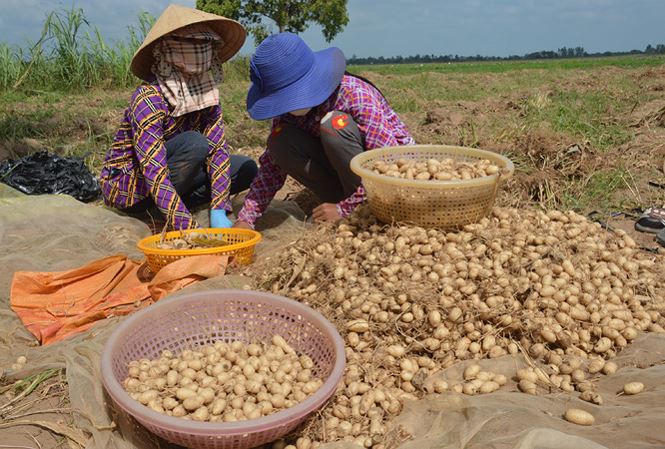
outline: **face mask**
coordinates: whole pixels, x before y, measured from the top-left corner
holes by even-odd
[[[305,109],[300,109],[293,111],[290,112],[291,115],[296,116],[303,116],[307,114],[312,108],[303,108]]]

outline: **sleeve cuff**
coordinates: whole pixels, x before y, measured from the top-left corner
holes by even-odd
[[[237,219],[237,221],[241,221],[246,223],[252,227],[253,230],[255,227],[255,223],[256,221],[259,217],[243,208],[238,214]]]
[[[342,202],[336,204],[336,207],[340,217],[345,218],[349,216],[353,210],[353,208],[349,207],[346,203]]]

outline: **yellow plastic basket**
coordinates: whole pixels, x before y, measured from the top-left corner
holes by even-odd
[[[408,146],[382,148],[364,152],[354,157],[350,165],[353,172],[360,176],[367,195],[370,210],[381,221],[386,223],[399,222],[419,225],[424,227],[453,228],[476,222],[490,214],[494,204],[500,182],[511,176],[514,170],[514,164],[507,158],[494,152],[464,147],[441,145],[414,145]],[[449,158],[469,162],[486,159],[499,166],[501,170],[499,174],[475,179],[442,181],[434,180],[411,180],[391,177],[373,172],[372,167],[375,161],[382,160],[390,163],[402,158],[422,162],[432,159],[441,160]]]
[[[228,243],[227,245],[208,248],[184,249],[163,249],[156,247],[162,237],[160,233],[140,240],[137,244],[138,249],[142,251],[146,257],[150,269],[155,273],[168,264],[185,257],[204,255],[229,255],[234,263],[241,265],[250,264],[253,260],[255,247],[260,241],[262,237],[260,233],[252,230],[231,228],[226,229],[214,228],[206,228],[181,231],[172,231],[165,234],[164,241],[170,241],[181,237],[186,234],[195,233],[210,235]]]

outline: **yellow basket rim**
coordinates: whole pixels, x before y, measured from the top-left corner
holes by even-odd
[[[147,245],[161,240],[161,234],[157,234],[141,239],[137,244],[138,249],[147,255],[176,256],[189,256],[217,254],[221,252],[225,253],[247,248],[252,247],[259,243],[262,239],[262,234],[254,230],[235,228],[200,228],[181,231],[170,231],[165,234],[165,238],[173,238],[190,233],[227,234],[241,234],[253,236],[250,240],[244,242],[223,246],[209,248],[187,249],[165,249],[157,248]]]
[[[350,163],[351,170],[363,179],[367,179],[386,184],[390,184],[401,187],[434,188],[447,187],[473,187],[491,184],[511,177],[514,171],[514,165],[512,161],[499,153],[468,147],[445,145],[406,145],[408,146],[383,147],[363,152],[353,157]],[[368,159],[377,159],[387,155],[396,155],[410,153],[421,150],[436,150],[436,149],[449,151],[453,153],[457,152],[464,155],[488,159],[497,159],[505,164],[501,173],[484,177],[465,180],[414,180],[398,178],[376,173],[362,166]]]

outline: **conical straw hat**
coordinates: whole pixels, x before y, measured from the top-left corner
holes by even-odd
[[[205,23],[222,38],[223,43],[219,51],[220,62],[226,61],[236,54],[245,41],[246,33],[244,27],[239,23],[229,18],[174,4],[170,4],[154,24],[141,45],[134,55],[130,67],[131,71],[138,77],[145,80],[151,77],[151,68],[154,62],[152,48],[158,39],[172,32],[189,25],[201,23]]]

